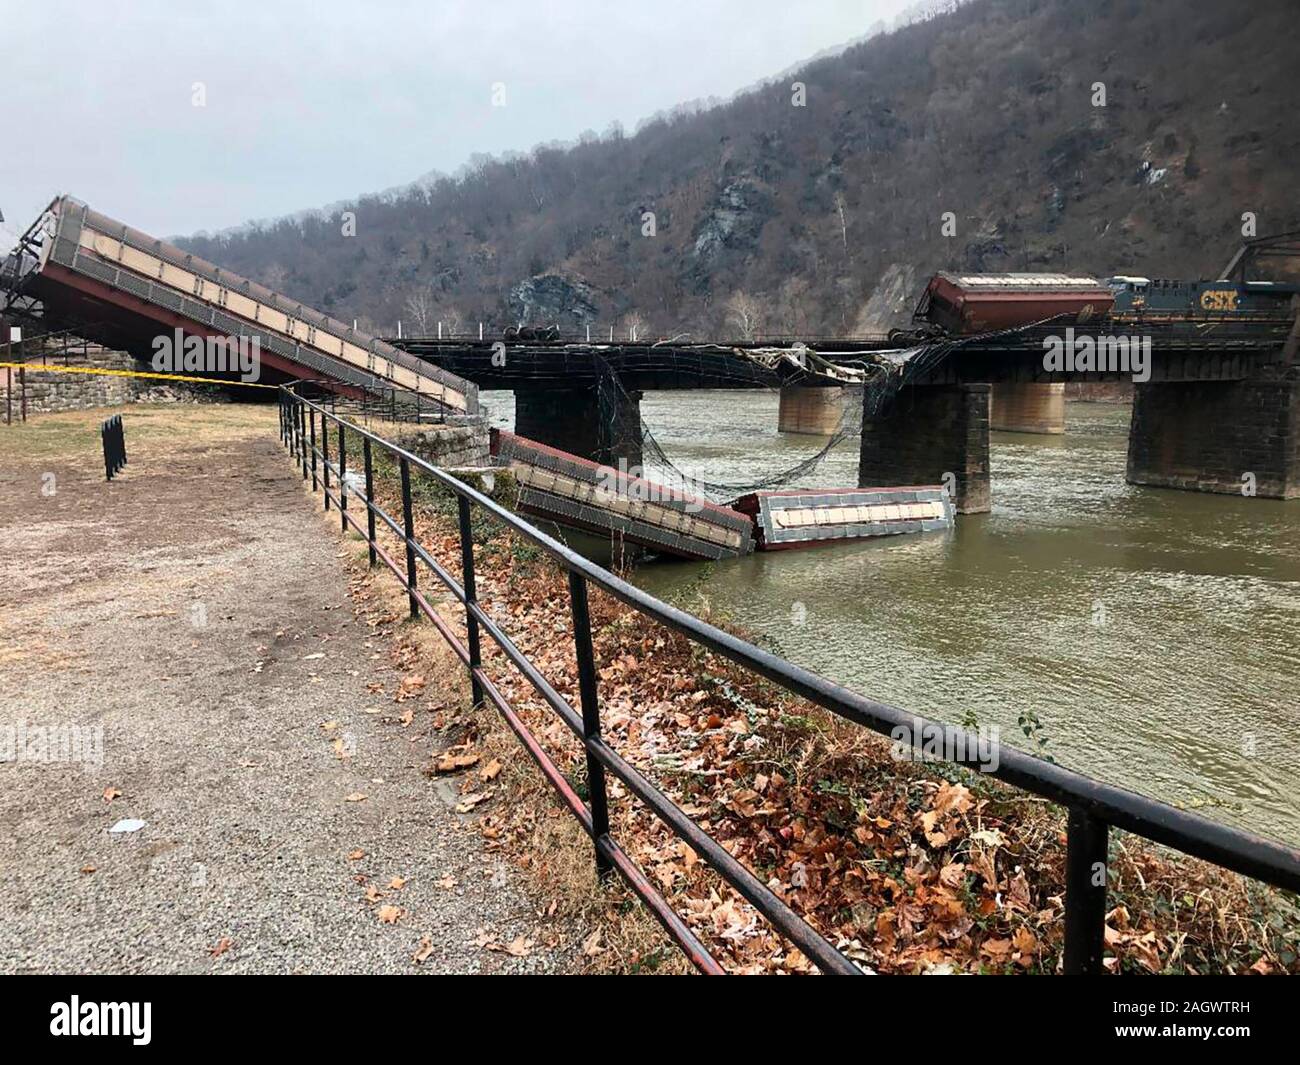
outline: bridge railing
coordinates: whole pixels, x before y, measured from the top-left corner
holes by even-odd
[[[701,972],[719,974],[723,968],[611,836],[605,774],[613,775],[825,973],[855,974],[859,969],[603,740],[588,598],[593,585],[636,611],[840,717],[887,736],[899,728],[926,735],[945,726],[850,691],[659,600],[581,556],[468,485],[417,456],[283,386],[280,392],[280,436],[301,469],[303,479],[323,491],[325,510],[337,509],[342,530],[354,529],[368,544],[371,566],[383,562],[406,589],[411,617],[426,616],[467,668],[474,704],[493,703],[593,842],[598,872],[617,871]],[[1112,826],[1289,891],[1300,891],[1300,852],[1049,763],[1013,748],[1001,747],[996,768],[986,768],[973,734],[963,747],[968,756],[945,760],[976,770],[1067,808],[1064,972],[1101,974],[1107,897],[1108,837]],[[539,547],[567,572],[580,699],[576,709],[558,692],[478,602],[471,518],[474,507]],[[584,746],[589,800],[584,802],[482,666],[481,639],[485,632]],[[429,478],[457,498],[461,563],[459,580],[420,544],[414,532],[412,476]],[[466,640],[455,635],[421,590],[420,564],[429,570],[465,609]],[[376,500],[374,485],[376,451],[397,462],[403,514],[391,516]],[[404,557],[393,557],[378,541],[379,521],[403,544]],[[348,486],[347,471],[358,472],[358,447],[365,492]],[[337,443],[335,456],[329,450],[330,426]],[[362,504],[360,515],[349,500]]]

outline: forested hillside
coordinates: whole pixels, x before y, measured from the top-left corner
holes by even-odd
[[[359,317],[386,333],[402,318],[407,332],[484,321],[497,327],[523,320],[569,327],[640,324],[640,335],[770,333],[843,334],[880,328],[908,315],[926,275],[939,268],[1060,270],[1212,277],[1240,240],[1243,213],[1252,211],[1260,234],[1300,227],[1295,167],[1300,160],[1300,65],[1294,59],[1298,9],[1293,0],[974,0],[955,11],[872,39],[709,110],[655,117],[629,136],[616,130],[507,160],[478,160],[458,177],[436,179],[402,194],[359,199],[352,236],[340,210],[223,236],[189,238],[187,248],[342,318]]]

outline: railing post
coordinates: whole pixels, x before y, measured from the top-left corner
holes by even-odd
[[[367,504],[367,521],[369,556],[369,565],[373,568],[377,563],[377,557],[375,544],[376,538],[376,519],[372,504],[374,499],[373,482],[373,469],[370,437],[366,435],[363,439],[363,448],[365,475],[365,489]]]
[[[477,605],[470,503],[466,497],[458,495],[459,526],[461,546],[463,587],[465,595],[467,640],[473,706],[480,706],[484,699],[482,687],[474,671],[481,666],[481,654],[478,623],[470,606]]]
[[[1068,812],[1064,946],[1063,970],[1067,974],[1097,975],[1103,973],[1104,930],[1107,900],[1108,826],[1082,810],[1071,807]]]
[[[314,408],[307,407],[307,412],[310,428],[310,434],[309,443],[311,451],[311,479],[313,492],[318,488],[317,468],[316,416]]]
[[[419,607],[416,595],[417,580],[416,561],[414,546],[414,530],[409,463],[404,455],[399,461],[402,490],[403,515],[406,550],[408,596],[410,617],[414,619],[419,616]]]
[[[568,574],[579,681],[590,808],[593,828],[593,840],[597,841],[609,831],[607,794],[604,767],[593,755],[588,744],[600,736],[600,721],[596,671],[595,667],[586,580],[571,569]],[[612,867],[596,846],[596,864],[598,876],[606,876]]]
[[[346,462],[345,430],[343,421],[337,422],[338,432],[339,478],[339,503],[341,530],[346,535],[348,525],[347,518],[347,495]]]
[[[330,481],[328,439],[329,435],[329,421],[323,409],[320,418],[321,426],[322,473],[324,510],[328,512],[331,506],[329,493]]]
[[[295,402],[297,413],[299,440],[299,454],[301,462],[303,480],[306,481],[308,476],[308,460],[306,442],[306,427],[305,406],[300,399],[295,398]]]

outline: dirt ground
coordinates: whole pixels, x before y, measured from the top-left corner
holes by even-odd
[[[438,746],[427,705],[393,702],[397,678],[376,632],[352,612],[343,561],[354,549],[327,523],[279,444],[273,407],[231,406],[128,407],[124,415],[129,465],[112,483],[105,483],[97,433],[104,411],[39,416],[23,426],[0,427],[0,727],[0,804],[0,970],[7,972],[532,972],[569,970],[577,937],[543,916],[516,870],[491,854],[455,808],[455,789],[422,773]],[[36,726],[75,726],[87,743],[79,760],[48,761],[32,742]],[[136,832],[109,832],[124,818],[145,822]],[[94,730],[102,728],[102,758],[95,758]]]

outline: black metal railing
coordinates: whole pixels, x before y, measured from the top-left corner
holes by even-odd
[[[106,478],[109,482],[127,463],[124,429],[121,414],[111,417],[103,422],[101,428],[101,436],[106,474]]]
[[[946,727],[900,709],[865,698],[654,598],[566,547],[483,494],[417,456],[286,388],[280,390],[281,437],[314,490],[321,486],[326,510],[335,505],[344,531],[353,527],[367,542],[372,566],[381,560],[404,584],[412,618],[423,615],[434,625],[468,669],[475,705],[491,700],[592,840],[598,871],[616,870],[703,973],[722,973],[722,968],[610,834],[605,777],[612,774],[824,972],[849,974],[861,971],[602,739],[597,676],[592,649],[588,589],[592,584],[631,608],[832,713],[884,735]],[[968,736],[968,757],[950,759],[1065,807],[1068,813],[1063,970],[1068,973],[1102,973],[1109,829],[1113,826],[1283,889],[1300,891],[1300,852],[1074,772],[1012,748],[1001,747],[996,769],[981,765],[975,736]],[[471,511],[476,507],[540,548],[567,571],[579,685],[580,711],[561,696],[477,601]],[[484,631],[585,746],[589,803],[584,802],[482,667],[480,639]],[[415,538],[412,508],[412,470],[433,480],[457,497],[461,553],[460,582]],[[419,584],[419,564],[426,566],[466,609],[466,640],[462,643],[428,601]],[[374,500],[374,460],[376,448],[397,461],[403,508],[399,521]],[[348,485],[348,463],[359,441],[364,471],[365,495]],[[377,519],[403,543],[405,558],[396,559],[377,542]],[[350,496],[365,505],[364,526],[348,503]],[[329,454],[329,425],[338,442],[336,463]]]

